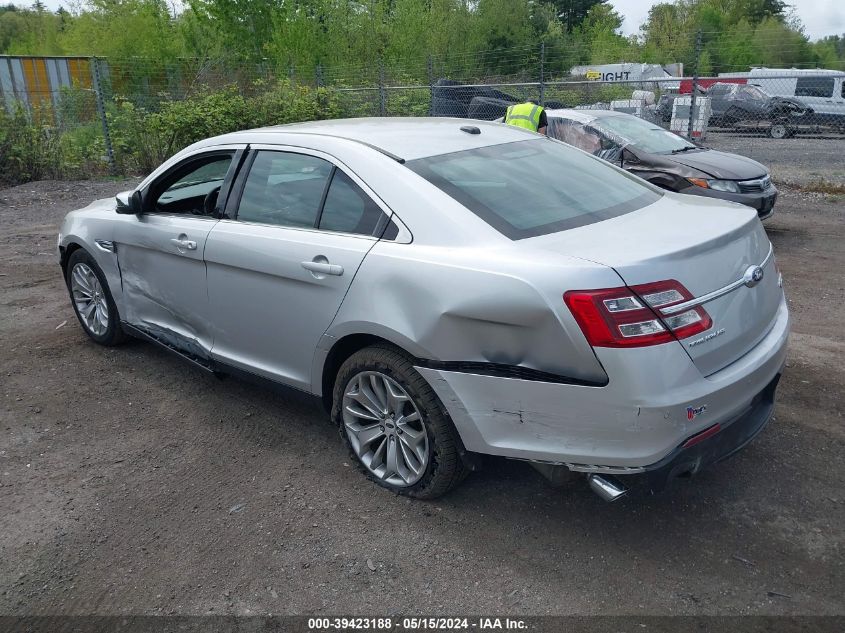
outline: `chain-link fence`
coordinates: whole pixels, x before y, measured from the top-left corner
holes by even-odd
[[[130,166],[138,170],[151,169],[166,153],[179,150],[179,142],[232,129],[321,117],[402,116],[435,116],[493,120],[503,117],[509,105],[530,100],[544,105],[551,116],[562,116],[561,110],[603,109],[629,113],[696,140],[711,134],[755,135],[782,138],[809,133],[838,137],[845,134],[845,74],[842,70],[753,68],[710,76],[697,76],[698,55],[683,76],[683,64],[661,65],[636,63],[583,65],[566,68],[573,53],[539,45],[445,57],[428,56],[388,64],[377,58],[374,63],[305,68],[236,63],[217,60],[181,59],[168,62],[134,59],[121,61],[92,58],[44,58],[0,57],[0,98],[6,110],[0,129],[15,118],[25,118],[36,131],[27,142],[44,144],[43,153],[54,154],[88,172],[100,164],[113,172],[129,170],[121,158],[140,137],[149,136],[150,118],[126,116],[171,111],[170,129],[163,125],[153,143],[157,148]],[[202,103],[205,112],[174,111],[173,105],[216,94],[223,97]],[[3,143],[4,134],[0,133],[0,153],[11,151]],[[170,132],[181,124],[185,130]]]

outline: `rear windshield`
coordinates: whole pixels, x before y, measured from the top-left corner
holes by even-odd
[[[638,179],[614,168],[602,161],[561,143],[547,139],[533,139],[408,161],[408,167],[458,201],[507,237],[516,240],[560,231],[597,222],[637,210],[656,201],[662,195]]]

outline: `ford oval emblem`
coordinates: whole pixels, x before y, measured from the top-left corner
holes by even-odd
[[[764,278],[764,270],[759,266],[755,265],[749,267],[744,274],[743,279],[745,286],[750,288],[755,286]]]

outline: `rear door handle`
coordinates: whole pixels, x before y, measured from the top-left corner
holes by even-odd
[[[342,266],[319,261],[303,261],[301,263],[302,267],[311,272],[316,274],[340,276],[345,272]]]
[[[197,246],[196,242],[192,240],[178,238],[174,238],[170,240],[177,248],[185,250],[196,250]]]

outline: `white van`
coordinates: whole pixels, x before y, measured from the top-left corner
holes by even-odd
[[[825,69],[787,69],[753,68],[747,75],[749,84],[757,85],[770,95],[775,96],[796,98],[813,110],[808,122],[831,125],[841,127],[845,126],[845,72]]]

